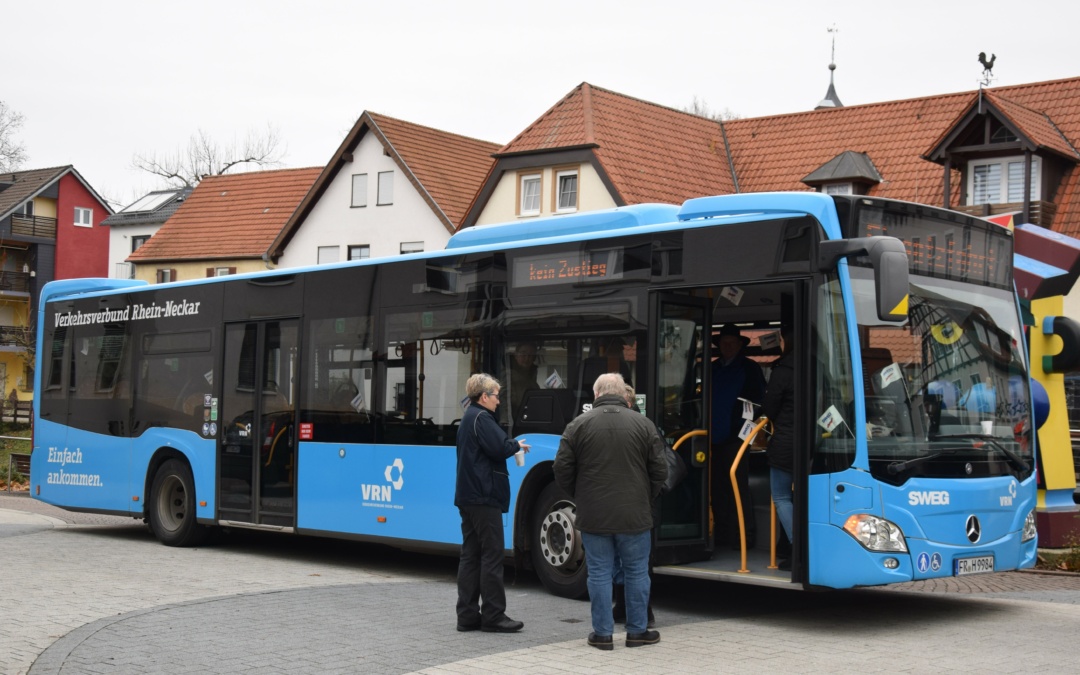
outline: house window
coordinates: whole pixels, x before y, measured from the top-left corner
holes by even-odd
[[[542,182],[540,174],[529,174],[520,176],[520,186],[519,215],[526,216],[539,215],[540,211],[541,188]]]
[[[854,194],[852,183],[835,183],[833,184],[827,184],[823,186],[823,192],[828,195],[849,195]]]
[[[338,262],[339,258],[339,246],[318,246],[317,261],[319,265]]]
[[[177,280],[175,269],[157,269],[156,276],[157,283],[167,283]]]
[[[393,203],[393,171],[379,172],[378,177],[378,190],[377,205],[389,205]]]
[[[206,277],[219,277],[228,276],[236,273],[236,267],[212,267],[206,269]]]
[[[93,210],[88,208],[79,207],[75,207],[74,212],[74,225],[81,227],[92,227]]]
[[[1015,157],[1004,159],[977,160],[969,163],[968,193],[970,205],[1012,203],[1023,202],[1024,172],[1024,158]],[[1039,157],[1031,157],[1031,186],[1029,198],[1033,200],[1039,199],[1039,188],[1041,175]]]
[[[402,255],[406,254],[424,252],[424,242],[420,241],[418,242],[402,242],[400,246],[400,252]]]
[[[364,260],[370,258],[370,245],[352,245],[348,247],[348,260]]]
[[[28,365],[24,367],[22,389],[25,391],[34,391],[34,368]]]
[[[578,206],[578,170],[556,171],[556,206],[555,211],[558,213],[576,211]]]
[[[136,251],[149,240],[151,235],[142,235],[138,236],[131,236],[131,251],[132,253]]]
[[[352,176],[352,188],[351,207],[366,207],[367,203],[367,174],[357,174]]]
[[[30,217],[34,216],[34,204],[33,200],[29,200],[22,205],[15,213],[23,215]]]

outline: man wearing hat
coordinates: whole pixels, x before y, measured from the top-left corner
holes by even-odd
[[[730,469],[743,442],[738,436],[744,420],[742,398],[758,405],[762,404],[765,393],[765,380],[760,366],[744,354],[744,349],[750,342],[734,324],[724,324],[718,333],[713,334],[713,356],[719,356],[712,361],[712,432],[711,495],[715,546],[719,547],[726,543],[736,550],[740,547],[738,512],[730,479]],[[753,548],[755,541],[756,531],[748,482],[749,459],[745,455],[736,474],[746,526],[747,546]]]

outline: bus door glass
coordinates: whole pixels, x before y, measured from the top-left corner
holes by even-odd
[[[223,520],[289,527],[294,526],[296,458],[295,438],[298,320],[239,323],[226,326],[226,336],[219,455],[220,476],[220,516]]]
[[[654,386],[650,393],[651,405],[646,406],[669,446],[673,445],[689,432],[707,429],[704,401],[704,349],[709,307],[707,299],[689,297],[657,296],[652,343],[654,351]],[[707,543],[707,465],[703,462],[694,462],[691,450],[692,440],[686,437],[678,450],[688,470],[686,478],[672,491],[662,498],[660,523],[657,532],[657,547],[704,548]]]

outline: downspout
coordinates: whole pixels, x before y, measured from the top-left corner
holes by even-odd
[[[725,152],[731,173],[735,193],[740,193],[740,190],[735,168],[723,120],[721,119],[717,119],[719,124],[725,149]]]

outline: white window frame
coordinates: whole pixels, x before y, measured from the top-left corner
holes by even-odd
[[[519,209],[518,213],[522,216],[535,216],[541,214],[542,192],[542,173],[520,174],[519,183],[520,197],[518,205]],[[535,194],[531,193],[527,186],[535,184]],[[535,205],[531,204],[535,199]],[[528,205],[526,200],[529,200]]]
[[[214,277],[220,277],[229,276],[231,273],[231,268],[227,266],[225,267],[214,267]]]
[[[368,178],[368,174],[365,173],[361,174],[352,174],[351,208],[362,208],[367,206],[368,202],[367,194]]]
[[[1023,172],[1024,156],[1009,156],[974,160],[968,161],[967,184],[966,189],[968,205],[1018,203],[1023,201]],[[976,167],[999,165],[999,174],[998,197],[996,201],[991,201],[984,199],[977,199],[975,181]],[[1041,199],[1041,175],[1042,163],[1039,157],[1032,155],[1030,200],[1035,201]],[[1009,170],[1010,164],[1020,164],[1019,177],[1020,185],[1017,191],[1020,197],[1014,202],[1009,199],[1010,189]]]
[[[93,209],[84,207],[74,207],[74,225],[78,227],[93,227]]]
[[[413,241],[411,242],[401,242],[399,250],[401,255],[405,255],[413,253],[419,253],[424,251],[424,241]]]
[[[378,172],[378,181],[377,206],[389,205],[393,205],[393,183],[394,171]]]
[[[340,260],[340,246],[335,245],[333,246],[317,246],[317,264],[321,265],[335,263]]]
[[[554,213],[572,213],[578,210],[580,198],[580,173],[578,169],[567,169],[555,171],[554,190]],[[564,178],[574,177],[575,186],[573,202],[573,206],[564,206],[562,198],[563,194],[562,184]]]
[[[370,245],[350,245],[348,248],[348,260],[365,260],[370,258]],[[354,256],[354,253],[363,253],[360,255]]]

